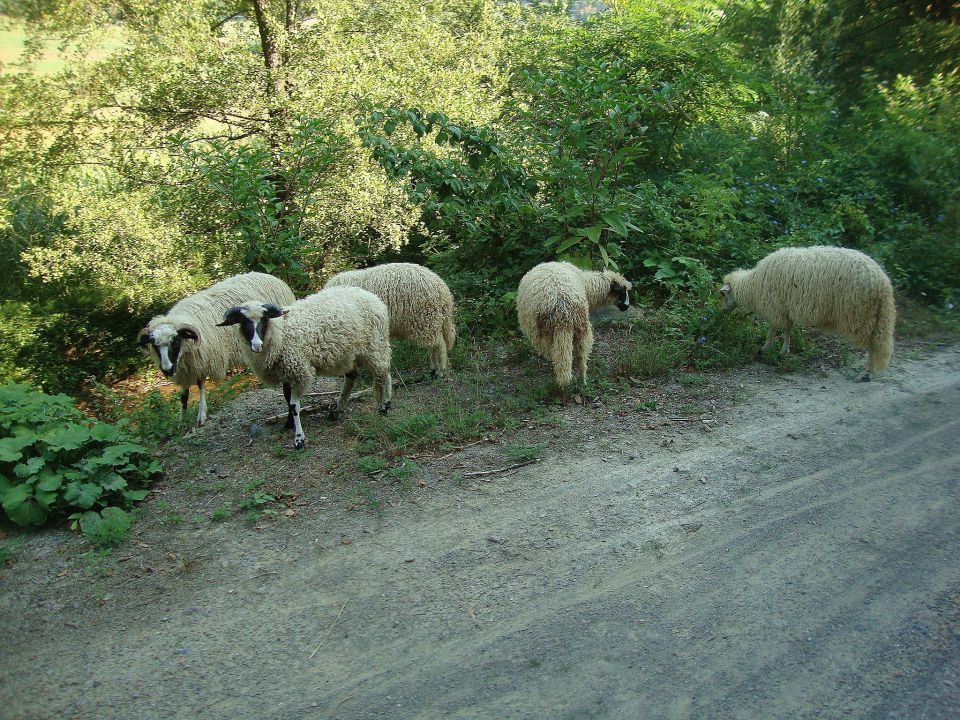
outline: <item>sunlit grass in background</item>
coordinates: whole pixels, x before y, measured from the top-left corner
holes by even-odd
[[[0,15],[0,72],[7,73],[18,71],[17,63],[22,61],[27,34],[21,24]],[[52,37],[44,43],[44,52],[34,67],[39,74],[54,74],[64,69],[66,62],[59,50],[57,39]],[[122,33],[118,28],[108,32],[99,46],[88,55],[89,60],[97,60],[107,56],[122,45]]]

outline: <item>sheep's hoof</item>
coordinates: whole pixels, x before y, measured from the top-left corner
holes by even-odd
[[[343,411],[338,408],[333,408],[328,413],[328,419],[334,422],[338,421],[343,415]]]
[[[390,409],[391,404],[390,400],[384,404],[380,407],[379,413],[382,415],[386,415],[389,409]]]
[[[294,445],[294,449],[299,450],[304,449],[305,445],[304,438],[295,438]]]
[[[430,370],[430,377],[432,380],[436,380],[440,376],[440,372],[435,368]]]
[[[859,383],[864,382],[868,382],[872,380],[872,378],[869,372],[865,372],[858,377],[856,381]]]

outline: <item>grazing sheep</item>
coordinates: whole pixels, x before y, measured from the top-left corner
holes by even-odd
[[[453,297],[446,283],[432,271],[420,265],[409,263],[389,263],[365,269],[341,272],[326,282],[325,288],[348,286],[360,287],[377,295],[387,307],[390,314],[390,337],[407,339],[420,346],[430,349],[431,376],[436,377],[447,369],[447,354],[454,345],[456,334],[453,318]]]
[[[517,312],[521,330],[539,354],[552,360],[557,384],[565,390],[572,382],[574,364],[581,382],[586,380],[587,361],[592,350],[593,336],[589,313],[591,309],[615,303],[622,312],[628,309],[631,284],[620,275],[611,271],[585,271],[567,262],[541,263],[526,273],[520,283],[517,295]]]
[[[896,313],[891,282],[879,264],[861,252],[837,247],[815,246],[803,248],[783,248],[768,255],[751,270],[738,270],[724,277],[722,291],[726,308],[740,306],[769,322],[766,349],[773,344],[777,330],[784,330],[782,354],[790,351],[790,331],[795,324],[841,335],[859,347],[868,349],[867,371],[861,380],[870,380],[870,373],[888,368],[892,352]]]
[[[197,426],[203,426],[207,417],[205,393],[205,379],[223,380],[229,371],[242,363],[241,344],[234,334],[216,328],[225,310],[251,297],[262,297],[268,302],[284,305],[294,302],[295,297],[289,287],[281,280],[265,273],[251,272],[228,278],[179,301],[165,314],[155,316],[138,334],[138,344],[164,374],[180,387],[180,417],[182,421],[188,401],[190,385],[197,384],[200,394]]]
[[[392,392],[390,372],[389,316],[385,304],[374,294],[356,287],[324,289],[285,308],[259,301],[249,301],[225,311],[221,326],[239,325],[236,337],[243,338],[242,349],[245,361],[263,383],[270,386],[282,385],[288,408],[288,427],[295,429],[294,448],[303,449],[305,438],[300,419],[301,398],[312,386],[317,375],[345,376],[344,385],[332,417],[340,417],[349,399],[360,366],[372,373],[374,396],[383,415],[389,409]]]

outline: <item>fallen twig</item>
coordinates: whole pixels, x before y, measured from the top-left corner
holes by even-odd
[[[311,654],[307,660],[311,660],[315,656],[326,640],[338,622],[343,611],[347,601],[345,600],[338,613],[335,619],[318,645]]]
[[[465,478],[476,477],[482,477],[505,472],[538,462],[539,458],[533,459],[514,464],[506,467],[487,471],[479,471],[466,473],[462,476]]]
[[[303,414],[320,410],[328,410],[332,406],[329,404],[306,406],[300,408],[300,413]],[[284,413],[266,418],[263,422],[268,423],[287,419],[289,413]],[[350,399],[352,400],[370,393],[372,389],[365,389],[351,394]]]

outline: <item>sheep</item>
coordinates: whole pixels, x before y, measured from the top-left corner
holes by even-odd
[[[221,326],[238,325],[236,336],[243,339],[242,352],[247,364],[264,384],[270,386],[282,385],[288,409],[288,428],[294,429],[294,448],[302,449],[306,442],[300,419],[301,399],[310,388],[318,375],[344,375],[345,381],[335,409],[331,411],[331,418],[336,419],[342,414],[350,397],[359,367],[364,367],[374,376],[373,392],[381,414],[386,414],[391,404],[392,389],[390,371],[389,315],[386,306],[376,295],[357,287],[325,289],[296,302],[285,309],[260,301],[247,301],[224,312]]]
[[[410,263],[389,263],[365,269],[341,272],[327,281],[325,288],[348,286],[360,287],[377,295],[386,305],[390,314],[390,338],[403,338],[430,350],[431,376],[435,378],[447,369],[448,359],[447,355],[455,343],[456,332],[453,320],[454,301],[448,286],[437,274],[422,266]]]
[[[860,251],[830,246],[814,246],[803,248],[783,248],[768,255],[752,270],[738,270],[725,276],[721,290],[726,308],[731,309],[737,306],[754,313],[770,324],[764,349],[773,346],[778,329],[785,331],[781,354],[789,353],[791,328],[795,325],[810,327],[843,336],[857,346],[868,350],[867,370],[860,380],[869,380],[872,373],[888,368],[893,349],[896,312],[891,281],[878,263]]]
[[[291,304],[295,299],[294,294],[282,280],[263,273],[251,272],[228,278],[181,300],[171,307],[167,313],[153,317],[138,335],[138,344],[165,376],[180,387],[180,421],[184,417],[189,397],[190,385],[197,384],[200,394],[197,426],[203,426],[207,418],[205,383],[207,378],[222,380],[230,370],[240,365],[242,361],[240,341],[232,333],[215,329],[224,311],[252,296],[265,298],[266,301],[282,305]]]
[[[586,382],[587,362],[592,350],[593,336],[589,313],[591,309],[615,303],[622,312],[629,308],[629,291],[633,286],[620,274],[607,270],[600,272],[583,270],[567,262],[548,262],[539,264],[527,272],[521,280],[516,299],[519,324],[522,332],[539,354],[552,360],[557,384],[564,390],[572,383],[574,366],[581,381]]]

